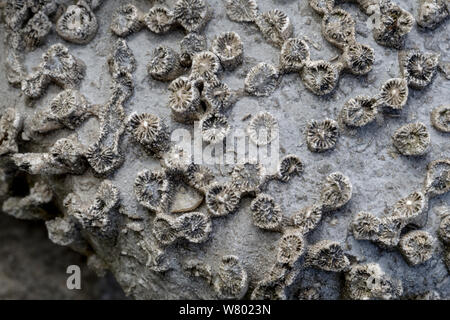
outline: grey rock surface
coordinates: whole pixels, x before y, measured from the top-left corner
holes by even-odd
[[[275,92],[268,97],[242,96],[227,115],[232,130],[247,128],[246,116],[267,110],[278,120],[281,156],[294,154],[300,157],[304,165],[304,172],[287,183],[271,181],[266,192],[273,197],[286,217],[292,217],[295,212],[319,200],[321,184],[326,176],[335,171],[343,172],[353,184],[353,197],[344,207],[325,215],[317,228],[306,236],[308,246],[324,239],[338,242],[355,263],[378,263],[385,273],[403,284],[402,297],[413,297],[434,290],[443,298],[450,299],[450,276],[444,261],[444,246],[439,240],[433,257],[421,265],[410,267],[397,249],[382,249],[372,242],[355,240],[348,227],[359,211],[368,211],[380,216],[400,199],[421,188],[429,161],[450,156],[450,135],[434,130],[430,121],[430,111],[437,106],[449,103],[450,83],[440,71],[429,86],[422,90],[410,89],[407,105],[398,114],[380,113],[376,121],[361,129],[342,132],[335,148],[324,153],[312,153],[307,148],[304,131],[309,120],[337,119],[341,108],[347,100],[358,95],[375,95],[386,80],[400,75],[397,50],[380,46],[372,37],[368,18],[355,4],[345,3],[337,5],[351,13],[356,22],[356,40],[371,46],[376,54],[373,70],[363,77],[342,73],[336,90],[326,97],[318,97],[306,89],[297,73],[285,75]],[[90,234],[86,236],[91,247],[104,262],[127,295],[139,299],[202,299],[217,298],[214,287],[200,277],[193,277],[184,267],[188,260],[200,260],[215,272],[219,270],[222,256],[237,255],[248,275],[248,291],[244,297],[249,298],[256,285],[266,277],[276,260],[277,243],[282,234],[257,228],[253,224],[249,197],[243,198],[236,213],[212,220],[212,232],[208,241],[198,244],[180,241],[164,249],[166,272],[151,270],[156,256],[152,231],[154,215],[137,202],[132,188],[138,171],[160,169],[159,161],[145,153],[126,133],[121,143],[121,153],[125,156],[123,166],[107,177],[117,188],[120,194],[120,210],[119,234],[115,245],[100,241]],[[86,64],[86,75],[79,90],[93,105],[105,103],[110,95],[111,77],[108,71],[107,58],[116,39],[109,29],[111,18],[117,7],[116,1],[105,1],[95,12],[99,25],[97,36],[85,46],[63,41],[53,30],[42,46],[26,54],[25,66],[30,71],[39,64],[42,55],[54,43],[62,42],[71,53]],[[143,29],[127,37],[127,42],[137,61],[137,68],[133,75],[135,86],[134,94],[125,105],[125,114],[148,112],[165,119],[170,129],[184,128],[193,131],[193,126],[174,122],[167,104],[168,98],[167,84],[148,77],[146,65],[154,48],[164,44],[178,51],[184,33],[180,28],[160,36]],[[227,17],[223,0],[207,0],[214,10],[212,20],[206,25],[204,33],[210,47],[213,37],[225,31],[234,31],[240,35],[244,48],[243,64],[233,71],[225,71],[220,78],[233,90],[242,90],[247,71],[261,61],[278,65],[279,50],[266,42],[254,24],[232,22]],[[309,41],[312,60],[330,60],[341,53],[321,36],[321,17],[312,10],[307,1],[280,0],[272,1],[258,0],[261,13],[277,7],[290,17],[295,36]],[[0,111],[12,106],[27,118],[46,108],[61,89],[51,84],[43,97],[30,101],[19,90],[9,85],[5,77],[5,25],[0,24]],[[62,202],[69,193],[76,193],[87,203],[91,202],[102,180],[90,169],[82,175],[44,176],[39,178],[49,183],[54,191],[54,214],[62,215],[67,212]],[[342,297],[343,280],[341,274],[304,267],[287,290],[287,298],[296,299],[312,288],[316,288],[320,299],[338,299]],[[427,126],[431,139],[430,151],[422,157],[406,157],[399,154],[392,143],[391,137],[395,130],[406,123],[421,121]],[[425,31],[415,24],[406,39],[405,48],[440,52],[442,65],[450,60],[450,25],[445,22],[432,31]],[[38,137],[32,141],[20,141],[19,152],[47,152],[54,142],[73,133],[66,128]],[[424,229],[436,237],[442,214],[450,207],[450,193],[430,199],[428,219]],[[86,146],[93,145],[98,134],[98,120],[91,117],[75,131],[80,142]],[[400,6],[417,17],[419,0],[397,0]],[[226,180],[232,167],[209,166],[218,181]],[[153,1],[130,1],[146,13]],[[13,246],[16,240],[12,237],[0,243]],[[143,240],[150,248],[144,249],[139,245]],[[207,212],[204,204],[195,211]],[[168,0],[166,4],[173,8],[174,1]]]
[[[82,300],[91,299],[121,299],[125,298],[122,290],[115,281],[111,274],[100,278],[91,270],[87,267],[85,258],[69,249],[55,245],[49,242],[47,233],[42,222],[19,221],[3,214],[0,217],[0,251],[2,258],[0,265],[0,299],[31,299],[35,300],[54,299],[61,299],[65,300],[72,299]],[[78,265],[81,269],[81,290],[68,290],[66,283],[68,275],[65,271],[69,265]]]

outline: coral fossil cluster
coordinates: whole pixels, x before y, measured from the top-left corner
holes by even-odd
[[[406,197],[399,200],[394,204],[386,215],[378,217],[368,212],[359,212],[354,219],[351,228],[356,239],[373,241],[377,243],[382,247],[387,248],[399,247],[399,249],[409,264],[414,265],[426,262],[432,257],[435,247],[435,240],[433,236],[426,231],[418,230],[403,234],[402,232],[407,226],[412,225],[418,228],[424,228],[428,222],[428,204],[430,199],[438,195],[442,195],[450,190],[450,180],[448,175],[450,167],[449,159],[442,159],[433,161],[428,164],[426,177],[421,191],[415,191]]]
[[[217,146],[226,145],[230,130],[229,110],[244,92],[252,96],[265,97],[274,93],[285,73],[298,73],[306,88],[316,95],[326,96],[336,88],[342,71],[362,76],[371,72],[375,59],[373,48],[356,41],[355,22],[352,16],[329,0],[311,0],[308,5],[322,17],[322,36],[341,51],[337,61],[311,60],[309,46],[304,40],[294,37],[292,20],[278,8],[260,13],[255,0],[226,0],[223,5],[229,20],[255,24],[267,42],[280,50],[278,66],[261,61],[249,70],[242,90],[233,90],[220,79],[244,63],[244,44],[238,33],[229,31],[217,34],[208,45],[204,31],[214,12],[206,0],[176,0],[172,8],[155,4],[145,13],[133,4],[120,4],[114,11],[109,28],[115,39],[106,64],[111,80],[109,96],[103,104],[91,104],[81,91],[86,69],[85,63],[71,53],[73,45],[85,45],[96,36],[100,22],[94,13],[102,0],[81,0],[62,9],[56,1],[7,1],[5,8],[7,37],[6,76],[11,84],[19,87],[27,98],[40,100],[51,82],[62,88],[46,106],[27,117],[17,108],[8,108],[0,116],[0,163],[8,168],[0,171],[2,211],[19,219],[44,219],[51,240],[88,256],[88,263],[103,272],[108,268],[112,269],[128,293],[138,294],[140,286],[148,290],[156,278],[166,280],[173,270],[181,267],[187,277],[202,279],[218,299],[288,299],[292,289],[309,269],[342,276],[342,297],[352,299],[395,299],[403,296],[402,282],[382,271],[381,265],[350,255],[348,243],[312,236],[322,222],[330,224],[328,217],[341,215],[354,192],[350,178],[339,171],[326,175],[313,202],[290,214],[271,191],[270,185],[285,186],[306,169],[304,161],[292,153],[281,158],[274,173],[251,159],[237,164],[225,175],[219,176],[212,168],[195,162],[191,153],[169,140],[173,122],[152,113],[133,111],[127,104],[134,92],[134,76],[138,63],[125,37],[145,28],[155,34],[165,34],[179,27],[186,33],[179,44],[179,50],[158,43],[150,53],[145,65],[149,79],[167,84],[167,105],[174,121],[184,125],[192,125],[196,120],[203,142]],[[427,230],[429,200],[450,191],[450,159],[445,158],[429,162],[423,187],[394,203],[386,215],[378,216],[363,210],[354,216],[349,228],[355,239],[373,241],[382,248],[397,248],[411,268],[430,261],[439,245],[432,233]],[[400,76],[385,81],[377,95],[352,97],[343,105],[338,119],[310,120],[305,131],[306,146],[312,152],[320,153],[335,148],[342,129],[366,127],[385,109],[398,112],[406,105],[410,89],[422,90],[432,82],[438,70],[440,54],[406,50],[399,53]],[[214,237],[214,231],[235,218],[248,213],[253,233],[279,235],[273,246],[275,252],[266,272],[250,273],[249,261],[237,253],[214,252],[215,263],[207,263],[204,252],[208,246],[228,248]],[[372,33],[377,43],[397,49],[401,48],[414,22],[410,14],[388,0],[376,1],[357,0],[363,12],[380,11]],[[162,168],[141,168],[132,176],[131,197],[126,198],[123,187],[112,176],[126,161],[120,144],[125,134],[147,154],[159,160]],[[392,142],[400,154],[407,156],[423,156],[431,146],[430,132],[422,122],[403,125],[393,133]],[[246,128],[250,141],[257,146],[268,146],[280,137],[281,130],[277,118],[266,110],[253,114]],[[426,0],[420,2],[418,25],[432,30],[449,14],[446,2]],[[29,75],[23,62],[24,54],[44,44],[54,25],[57,36],[70,43],[49,45],[37,67]],[[52,179],[81,179],[92,174],[99,181],[95,195],[92,188],[81,183],[64,195],[51,184]],[[445,250],[444,261],[450,271],[450,214],[442,214],[437,235]],[[25,195],[9,196],[11,174],[10,169],[26,174],[32,186]],[[441,105],[430,113],[431,124],[441,132],[449,132],[450,114],[448,105]],[[70,129],[70,135],[52,140],[47,150],[22,148],[22,144],[39,141],[47,133],[63,134]],[[92,116],[98,124],[98,132],[92,144],[81,138],[80,129]],[[319,298],[317,290],[312,287],[300,292],[300,297]],[[125,202],[135,202],[131,210],[144,211],[144,216],[133,216]],[[152,275],[140,274],[133,263],[144,266]],[[191,259],[190,251],[201,252],[197,259]],[[183,254],[173,255],[175,250],[183,250]],[[65,213],[55,217],[59,209]]]
[[[334,9],[334,3],[328,2],[327,6],[318,8],[312,1],[311,5],[316,11],[324,16],[322,22],[322,32],[328,41],[342,50],[342,54],[337,63],[320,60],[311,61],[309,47],[304,40],[293,37],[293,27],[289,17],[283,12],[277,9],[262,13],[258,12],[258,7],[255,1],[248,1],[228,0],[227,5],[227,14],[230,20],[240,22],[254,22],[258,28],[269,43],[281,49],[278,67],[262,62],[250,69],[245,80],[245,91],[251,95],[260,96],[270,96],[278,86],[282,75],[288,73],[298,73],[303,81],[306,88],[315,94],[320,96],[329,94],[336,88],[341,71],[346,70],[353,74],[358,75],[366,74],[371,71],[374,60],[374,50],[368,46],[355,41],[355,23],[350,14],[341,9]]]

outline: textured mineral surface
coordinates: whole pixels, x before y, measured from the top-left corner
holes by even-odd
[[[450,299],[450,144],[448,107],[450,90],[450,27],[448,23],[448,2],[434,0],[354,1],[241,0],[65,1],[0,0],[0,97],[0,213],[24,220],[44,220],[50,241],[77,251],[98,274],[110,272],[128,296],[138,299]],[[210,155],[212,146],[230,145],[227,133],[246,132],[249,146],[276,145],[279,156],[275,169],[252,163],[194,163],[171,138],[174,132],[190,132]],[[8,277],[0,275],[1,297],[30,297]],[[16,257],[22,265],[33,265],[30,255],[46,256],[50,242]],[[2,236],[2,251],[15,247],[26,235],[18,231],[16,236]],[[85,298],[53,290],[44,297]],[[0,273],[13,272],[7,261],[0,260]],[[92,275],[82,280],[94,284]],[[58,264],[63,276],[67,266]],[[236,154],[236,160],[242,162],[244,155]]]

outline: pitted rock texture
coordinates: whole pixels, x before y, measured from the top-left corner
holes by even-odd
[[[361,128],[344,128],[333,149],[318,153],[309,151],[305,131],[312,120],[339,119],[340,112],[347,101],[358,96],[375,97],[388,79],[401,77],[397,50],[379,45],[373,38],[370,18],[350,2],[335,5],[351,14],[355,22],[355,40],[374,49],[373,69],[365,75],[340,74],[335,90],[324,96],[317,96],[307,88],[298,73],[285,74],[277,80],[277,87],[269,96],[250,96],[243,93],[246,74],[260,62],[279,66],[281,50],[269,43],[256,25],[231,21],[226,12],[226,1],[206,0],[211,10],[211,21],[199,24],[199,33],[206,37],[208,51],[216,36],[228,31],[237,32],[243,45],[243,62],[232,71],[222,69],[219,79],[240,96],[226,114],[229,130],[246,129],[252,115],[267,111],[277,120],[279,127],[280,158],[293,153],[301,159],[302,173],[291,176],[287,184],[275,179],[268,181],[265,192],[273,198],[283,216],[280,226],[284,231],[299,210],[320,204],[323,182],[332,172],[340,172],[351,181],[351,199],[339,209],[322,213],[322,219],[303,238],[306,255],[311,261],[307,264],[302,257],[294,264],[280,266],[277,257],[282,232],[255,227],[251,205],[254,197],[249,195],[242,198],[236,210],[225,216],[204,221],[201,217],[211,218],[204,202],[193,210],[209,236],[202,244],[186,241],[186,231],[180,232],[180,222],[187,220],[184,212],[161,215],[153,213],[140,204],[133,193],[138,172],[161,170],[161,160],[150,154],[125,131],[118,146],[124,162],[105,177],[90,168],[81,175],[34,175],[31,182],[42,181],[52,186],[53,198],[50,206],[45,206],[51,219],[55,216],[71,218],[89,213],[92,223],[88,229],[82,231],[83,246],[73,246],[74,250],[95,252],[103,265],[110,270],[127,295],[139,299],[205,299],[221,297],[262,297],[338,299],[346,296],[343,288],[354,282],[345,283],[342,274],[358,265],[377,263],[380,269],[377,275],[388,282],[382,293],[370,294],[376,298],[411,298],[435,291],[442,298],[450,299],[450,271],[445,259],[447,247],[439,240],[431,258],[422,264],[410,266],[397,248],[387,250],[372,242],[355,240],[350,226],[358,212],[367,211],[381,218],[399,200],[422,188],[429,162],[450,156],[450,135],[432,128],[430,113],[437,106],[448,104],[449,81],[441,71],[424,90],[409,89],[408,100],[401,110],[377,113],[374,121]],[[148,64],[156,47],[167,46],[180,53],[180,43],[186,34],[182,28],[174,28],[161,35],[142,27],[124,38],[136,61],[136,69],[128,79],[123,73],[111,74],[108,59],[117,40],[110,27],[118,6],[105,0],[94,12],[98,25],[96,36],[86,46],[64,41],[53,29],[38,48],[25,54],[24,65],[29,72],[41,63],[42,56],[54,44],[61,43],[87,67],[77,89],[97,111],[109,98],[124,108],[123,121],[134,112],[138,114],[149,113],[163,119],[170,130],[186,129],[193,133],[195,126],[176,122],[169,107],[169,83],[156,80],[148,74]],[[260,1],[256,3],[261,13],[279,9],[288,15],[295,37],[308,43],[310,60],[335,61],[343,52],[321,36],[321,18],[306,1]],[[8,83],[6,76],[6,54],[0,54],[0,113],[12,107],[23,116],[25,125],[37,112],[45,110],[62,89],[51,81],[40,98],[30,99]],[[82,145],[90,148],[98,139],[100,123],[97,117],[89,117],[74,130],[64,128],[26,140],[19,135],[18,153],[47,153],[57,140],[75,134]],[[404,48],[439,53],[442,67],[450,60],[450,26],[444,21],[436,29],[427,31],[413,25],[405,40]],[[412,122],[421,122],[427,127],[431,141],[427,154],[416,157],[402,156],[392,143],[392,136],[397,128]],[[441,220],[450,209],[450,192],[429,199],[427,221],[421,229],[436,238]],[[5,175],[10,187],[0,199],[28,194],[18,193],[17,184],[28,184],[13,172]],[[216,182],[226,184],[232,175],[233,166],[211,165]],[[346,263],[331,269],[329,259],[321,259],[320,244],[333,242],[324,248]],[[158,228],[177,239],[173,244],[164,246],[155,239],[154,222],[159,221]],[[418,16],[419,0],[396,0],[396,4],[413,15]],[[125,102],[111,93],[112,89],[128,90],[134,83],[134,92]],[[237,280],[238,291],[212,285],[228,278]],[[152,1],[128,1],[145,14],[151,9]],[[0,26],[0,53],[7,52],[6,30],[3,22]],[[170,9],[175,7],[175,0],[153,1]],[[99,188],[106,177],[115,188]],[[3,167],[13,167],[6,156],[0,162]],[[198,201],[179,200],[180,207]],[[119,201],[111,191],[117,187]],[[230,255],[233,263],[223,264]],[[187,266],[198,260],[195,269]],[[401,231],[405,233],[411,228],[407,226]],[[189,67],[183,76],[189,76]],[[69,4],[73,1],[56,1]]]

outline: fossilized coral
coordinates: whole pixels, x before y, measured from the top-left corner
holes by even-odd
[[[253,218],[253,223],[258,227],[262,229],[272,230],[276,230],[280,227],[282,220],[282,215],[281,210],[279,206],[272,197],[266,194],[260,194],[251,202],[251,207]]]
[[[283,43],[281,50],[280,57],[280,61],[281,69],[286,72],[298,72],[302,69],[305,64],[309,63],[310,59],[310,51],[309,47],[306,42],[300,39],[296,38],[290,38]]]
[[[306,259],[307,263],[312,266],[326,271],[339,272],[349,269],[350,263],[341,246],[339,243],[328,240],[323,240],[309,247],[307,252]]]
[[[339,73],[338,69],[329,62],[321,60],[316,60],[318,61],[313,61],[306,65],[302,70],[300,74],[304,83],[305,87],[311,91],[315,94],[320,96],[328,94],[332,92],[335,88],[338,82],[339,78]]]
[[[443,0],[419,0],[419,6],[418,15],[416,19],[417,24],[422,27],[430,29],[434,29],[442,22],[448,17],[449,13],[448,3]]]
[[[323,209],[327,211],[336,210],[342,207],[351,199],[352,195],[352,185],[348,177],[339,172],[334,172],[326,177],[321,191],[320,197],[320,201]]]
[[[140,30],[143,26],[142,19],[142,14],[137,7],[131,4],[126,4],[118,7],[113,16],[110,28],[112,32],[116,34],[117,36],[124,37],[132,33]]]
[[[404,235],[399,242],[400,250],[403,255],[407,261],[411,265],[416,265],[425,262],[431,258],[434,252],[434,244],[435,240],[428,232],[420,230],[415,230],[417,231],[412,231]]]
[[[277,260],[278,262],[287,264],[292,265],[301,257],[304,252],[305,248],[305,243],[302,232],[292,232],[285,233],[278,243],[278,247]]]
[[[70,42],[81,44],[89,43],[96,35],[98,27],[98,23],[95,15],[85,1],[79,1],[77,4],[69,6],[56,23],[56,31],[60,37]]]
[[[408,92],[407,81],[402,78],[393,78],[385,82],[382,86],[380,96],[384,104],[393,109],[401,109],[406,104],[408,97]]]
[[[146,113],[140,114],[134,113],[129,116],[128,125],[128,131],[132,134],[133,138],[141,144],[148,150],[157,155],[158,155],[163,151],[167,151],[168,133],[168,129],[166,125],[163,120],[156,116],[151,114]]]
[[[306,207],[294,214],[293,219],[293,223],[296,228],[301,232],[305,234],[314,229],[318,225],[321,220],[322,216],[322,210],[320,206],[315,205]]]
[[[412,51],[403,52],[399,54],[400,71],[402,75],[407,81],[409,86],[418,89],[422,89],[430,84],[434,77],[437,71],[437,67],[439,60],[440,55],[435,53],[430,53],[424,54],[419,51],[415,50],[410,50]]]
[[[168,203],[170,199],[170,185],[165,173],[146,170],[143,170],[137,175],[134,186],[134,191],[137,199],[140,204],[149,209],[156,212],[166,210],[168,207]]]
[[[377,99],[365,96],[357,96],[349,100],[345,103],[341,111],[340,115],[342,119],[345,124],[351,127],[362,127],[366,125],[375,120],[378,112],[379,103]]]
[[[221,34],[214,39],[212,43],[212,50],[220,60],[222,66],[226,69],[232,70],[242,63],[243,59],[243,45],[239,35],[234,32],[227,32]]]
[[[150,9],[148,13],[144,17],[144,21],[148,29],[153,32],[159,34],[168,32],[171,28],[174,22],[174,15],[172,11],[167,8],[157,6]]]
[[[210,20],[211,16],[211,10],[208,4],[205,0],[178,0],[175,5],[174,10],[174,16],[177,22],[188,32],[193,32],[200,31],[206,24]]]
[[[241,299],[245,294],[248,288],[248,278],[247,273],[244,268],[240,260],[237,256],[228,255],[222,257],[217,278],[215,280],[214,284],[214,288],[220,300],[221,299]]]
[[[249,123],[247,127],[247,132],[251,141],[257,145],[262,146],[268,144],[278,137],[279,131],[278,122],[273,115],[267,112],[260,112],[253,117]]]
[[[414,20],[411,14],[389,0],[381,0],[379,4],[380,12],[379,20],[374,27],[373,32],[374,39],[380,44],[389,47],[399,49],[403,47],[406,36],[411,31]]]
[[[450,105],[442,105],[433,109],[430,115],[431,121],[433,127],[440,131],[448,133],[449,131],[450,133]]]
[[[165,81],[171,81],[178,77],[182,72],[179,55],[172,48],[160,46],[155,48],[152,54],[150,61],[147,66],[148,74],[156,80]]]
[[[417,156],[425,154],[428,150],[431,142],[430,137],[428,130],[424,124],[419,122],[417,123],[413,123],[407,124],[401,127],[395,131],[392,137],[394,145],[398,150],[402,154],[408,156]]]
[[[424,183],[424,187],[426,194],[430,197],[441,195],[449,191],[450,189],[450,158],[445,158],[432,161],[427,165],[427,171]]]
[[[193,243],[200,243],[206,241],[210,235],[212,226],[210,218],[206,214],[199,212],[191,212],[182,215],[177,218],[175,222],[180,235],[189,241]]]
[[[291,22],[288,16],[283,12],[278,9],[275,9],[256,16],[255,22],[258,27],[267,41],[276,46],[281,47],[285,41],[291,37],[293,32],[293,27]]]
[[[215,144],[223,141],[230,130],[230,126],[227,119],[223,114],[212,112],[207,114],[200,120],[199,125],[203,140],[204,141],[213,144]]]
[[[332,149],[335,145],[337,141],[339,134],[339,130],[337,122],[331,119],[326,119],[320,122],[315,120],[310,121],[306,129],[306,139],[307,145],[309,150],[313,152],[323,152]]]
[[[345,273],[345,296],[351,299],[357,300],[380,299],[393,299],[397,298],[402,294],[403,290],[401,282],[392,279],[384,273],[378,264],[374,263],[367,263],[369,264],[353,265],[349,271]]]
[[[0,156],[10,153],[14,153],[18,152],[18,148],[17,139],[19,133],[22,127],[22,119],[21,115],[12,108],[7,108],[3,113],[0,118]]]
[[[258,12],[258,8],[257,4],[255,0],[226,0],[226,9],[229,19],[234,21],[241,22],[255,22]]]
[[[279,82],[279,73],[277,69],[273,66],[267,63],[259,63],[259,64],[250,69],[245,79],[245,89],[249,94],[257,96],[268,96],[273,93],[278,86]]]
[[[340,9],[335,9],[326,13],[322,20],[322,32],[326,40],[335,45],[342,48],[350,43],[355,42],[355,22],[351,15],[344,10]]]
[[[303,166],[304,166],[302,162],[297,156],[293,155],[287,155],[280,160],[277,173],[279,179],[285,182],[289,181],[291,176],[294,175],[300,175],[303,171]]]

